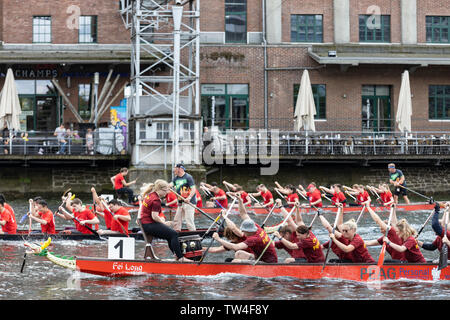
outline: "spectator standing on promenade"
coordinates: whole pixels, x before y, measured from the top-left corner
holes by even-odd
[[[57,138],[58,143],[60,147],[59,151],[55,154],[63,154],[65,153],[65,149],[67,145],[67,140],[65,139],[66,131],[65,127],[63,123],[61,123],[61,125],[55,129],[54,134]]]
[[[91,128],[89,128],[87,129],[86,138],[86,144],[87,154],[92,155],[94,154],[94,137],[93,132]]]

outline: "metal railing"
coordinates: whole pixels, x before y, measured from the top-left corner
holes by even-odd
[[[314,155],[439,155],[450,155],[450,131],[444,132],[414,132],[406,135],[401,133],[384,132],[372,133],[360,131],[356,132],[339,131],[301,132],[270,130],[251,130],[247,131],[231,131],[224,133],[216,133],[212,135],[210,141],[204,141],[204,146],[212,145],[213,154],[231,155],[240,156],[253,154],[262,148],[266,148],[268,155],[275,150],[281,156]]]
[[[0,155],[40,155],[44,156],[73,155],[115,155],[127,153],[126,146],[126,137],[120,131],[107,128],[99,128],[99,131],[94,131],[91,139],[87,139],[84,133],[82,136],[72,134],[64,137],[66,143],[59,141],[53,132],[33,131],[10,133],[12,135],[4,134],[2,140],[2,147],[0,151]]]

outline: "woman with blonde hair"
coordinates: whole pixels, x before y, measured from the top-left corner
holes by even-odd
[[[400,245],[393,243],[386,237],[384,237],[384,241],[393,249],[399,252],[404,252],[405,258],[408,262],[417,263],[427,263],[423,255],[420,250],[419,245],[415,237],[417,233],[415,229],[409,225],[406,219],[401,219],[396,223],[396,227],[398,231],[398,236],[402,239],[403,243]]]
[[[330,234],[330,237],[337,246],[341,250],[346,253],[351,253],[351,258],[352,262],[361,263],[374,263],[375,261],[371,256],[367,249],[363,239],[362,239],[360,235],[356,233],[357,229],[357,225],[354,219],[344,222],[340,227],[340,231],[335,230],[334,233]],[[342,242],[338,240],[342,236],[349,241],[347,245]]]
[[[167,222],[159,216],[162,212],[161,200],[170,192],[169,184],[165,180],[159,179],[152,183],[148,184],[141,189],[142,204],[138,214],[143,231],[148,235],[161,239],[167,240],[170,250],[177,256],[177,261],[184,262],[192,262],[192,260],[188,259],[183,256],[177,232],[170,227],[171,222]]]

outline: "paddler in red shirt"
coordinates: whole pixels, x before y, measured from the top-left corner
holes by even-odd
[[[415,236],[416,236],[417,232],[414,228],[410,226],[406,219],[401,219],[396,225],[398,232],[399,237],[402,239],[402,244],[398,245],[390,241],[388,237],[384,237],[383,240],[390,246],[395,250],[399,252],[403,252],[405,256],[407,262],[416,263],[427,263],[423,255],[420,250],[418,242]]]
[[[325,187],[321,186],[318,188],[320,189],[327,193],[332,195],[331,201],[332,205],[338,206],[337,205],[338,203],[342,203],[345,208],[347,205],[347,200],[344,193],[342,191],[342,186],[339,184],[333,184],[330,189]]]
[[[17,225],[14,214],[9,210],[5,208],[5,203],[4,199],[0,198],[0,224],[2,228],[1,232],[3,233],[10,234],[16,234],[17,232]]]
[[[4,207],[11,212],[14,218],[15,221],[16,219],[14,209],[7,203],[6,199],[3,194],[0,194],[0,199],[3,199],[4,203]]]
[[[367,186],[368,189],[373,192],[376,192],[378,195],[382,205],[388,207],[395,203],[395,200],[387,184],[379,184],[378,188],[374,187]]]
[[[374,246],[383,245],[383,241],[388,225],[388,221],[383,221],[374,211],[370,206],[366,206],[366,209],[370,214],[372,218],[377,224],[380,228],[380,232],[383,233],[381,237],[375,240],[365,241],[366,246]],[[396,212],[395,207],[391,219],[391,224],[389,228],[387,237],[391,243],[394,243],[398,245],[402,245],[403,241],[398,234],[398,230],[396,226],[397,222]],[[395,250],[390,246],[386,244],[386,250],[391,256],[392,260],[388,260],[391,262],[405,262],[406,260],[404,252],[400,252]]]
[[[200,184],[207,188],[210,192],[212,192],[214,196],[210,198],[210,201],[212,201],[215,208],[223,208],[227,209],[228,207],[228,199],[226,194],[224,190],[218,187],[218,185],[215,181],[210,184],[202,183]],[[217,201],[220,205],[216,204],[216,199]]]
[[[250,218],[243,203],[241,198],[238,197],[239,203],[239,213],[242,220],[243,220],[241,224],[240,229],[246,237],[245,241],[235,244],[220,238],[220,237],[216,231],[212,237],[227,249],[236,251],[232,262],[247,262],[258,259],[261,255],[264,252],[260,260],[267,263],[278,263],[278,258],[274,243],[270,239],[266,232]],[[247,251],[251,248],[251,253]],[[267,246],[270,241],[269,247]],[[263,251],[267,247],[266,251]]]
[[[285,195],[285,197],[287,204],[289,208],[293,208],[295,204],[300,202],[299,200],[299,196],[296,192],[296,188],[294,186],[290,184],[284,187],[284,189],[276,180],[275,183],[277,186],[276,191],[277,189],[280,193]]]
[[[30,218],[35,221],[41,224],[41,232],[45,234],[56,234],[54,218],[52,211],[48,209],[47,203],[44,199],[40,199],[34,202],[32,198],[28,201],[31,205],[31,213]]]
[[[309,203],[311,207],[316,207],[320,208],[323,206],[322,203],[322,198],[321,193],[319,189],[317,189],[315,182],[311,182],[308,186],[306,191],[303,187],[303,186],[299,184],[299,188],[298,193],[299,192],[308,199]],[[306,207],[307,205],[302,203],[302,207]]]
[[[109,212],[108,206],[106,200],[103,198],[98,196],[94,187],[91,187],[91,191],[93,198],[95,211],[94,214],[103,217],[105,221],[106,228],[107,230],[111,230],[112,215]]]
[[[370,205],[371,201],[371,197],[362,185],[354,184],[351,189],[347,187],[347,189],[348,193],[357,197],[356,198],[357,203],[361,205],[361,206]]]
[[[349,263],[353,261],[352,252],[345,252],[340,248],[332,241],[328,241],[323,244],[323,248],[328,250],[328,247],[331,243],[331,250],[339,259],[329,259],[328,262],[331,263]],[[350,243],[350,240],[342,236],[343,212],[343,204],[338,203],[337,219],[336,230],[342,233],[340,235],[337,239],[346,246]],[[319,213],[319,218],[322,224],[327,230],[330,234],[333,230],[333,228],[323,215]]]
[[[341,231],[336,230],[330,234],[330,237],[335,244],[343,251],[346,253],[352,253],[352,262],[359,263],[374,263],[375,261],[372,257],[368,251],[364,242],[360,235],[356,233],[357,229],[357,223],[352,219],[342,224]],[[349,244],[346,245],[338,239],[342,237],[342,236],[349,240]]]
[[[58,216],[66,220],[73,220],[75,224],[76,230],[84,234],[90,234],[92,233],[85,225],[93,230],[93,225],[99,224],[100,222],[93,212],[85,207],[80,199],[76,198],[71,201],[71,193],[68,194],[65,205],[67,209],[66,211],[61,205],[56,213]],[[69,213],[67,210],[71,211],[73,213]],[[58,213],[62,212],[63,214]]]
[[[178,198],[175,193],[171,191],[171,192],[168,193],[165,198],[166,204],[166,206],[172,209],[176,209],[175,210],[178,208]]]
[[[250,194],[255,197],[256,196],[261,196],[264,200],[263,204],[262,205],[258,203],[259,206],[261,207],[268,208],[272,208],[274,205],[274,199],[272,194],[267,188],[264,184],[261,184],[257,186],[256,191],[258,192]]]
[[[244,191],[243,187],[237,184],[232,184],[226,181],[223,181],[223,184],[228,188],[229,192],[231,192],[239,195],[242,199],[243,200],[244,206],[251,207],[252,203],[251,199],[249,195],[246,191]]]

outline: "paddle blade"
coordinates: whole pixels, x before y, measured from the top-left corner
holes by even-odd
[[[438,270],[441,270],[447,267],[448,265],[448,246],[444,244],[440,253],[439,261]]]
[[[386,243],[384,242],[381,250],[380,253],[378,260],[377,266],[380,267],[383,265],[384,261],[385,254],[386,248]]]

